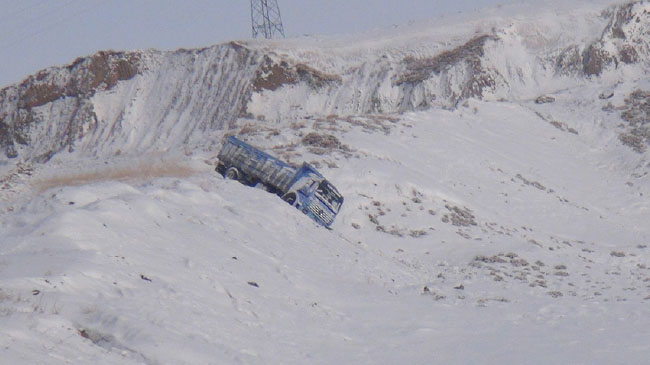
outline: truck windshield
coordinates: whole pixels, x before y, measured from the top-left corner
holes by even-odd
[[[327,180],[323,180],[319,185],[316,191],[317,196],[324,202],[336,213],[338,213],[343,200],[342,196],[338,192]]]

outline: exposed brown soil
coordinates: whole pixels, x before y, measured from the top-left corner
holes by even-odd
[[[636,90],[629,95],[625,100],[625,105],[621,113],[621,118],[627,123],[627,127],[625,131],[619,135],[620,141],[633,149],[637,152],[641,153],[645,152],[650,144],[650,92],[640,90]]]
[[[265,56],[263,64],[252,83],[254,91],[268,90],[272,91],[276,90],[285,85],[292,85],[301,82],[305,82],[314,89],[318,89],[333,83],[341,83],[341,77],[337,75],[333,75],[322,72],[304,64],[291,65],[285,61],[275,62],[268,56]]]
[[[140,66],[140,55],[136,53],[112,52],[102,51],[90,57],[78,59],[66,67],[69,72],[66,82],[62,84],[56,83],[49,70],[44,70],[26,79],[20,84],[21,93],[18,104],[21,109],[28,109],[40,106],[64,97],[77,97],[81,95],[92,95],[98,90],[107,90],[113,88],[118,81],[131,79],[138,73]]]
[[[614,63],[618,63],[615,57],[613,57],[610,53],[596,45],[591,45],[587,50],[584,55],[583,63],[584,67],[584,71],[585,75],[590,76],[594,75],[596,76],[601,74],[606,67]]]
[[[620,53],[621,61],[627,64],[631,64],[639,62],[640,60],[638,53],[634,47],[630,45],[623,45],[621,48]]]
[[[16,145],[29,145],[29,131],[37,121],[34,108],[51,103],[63,98],[73,98],[77,100],[75,109],[71,114],[70,120],[65,121],[68,125],[61,129],[68,135],[62,137],[62,144],[55,150],[46,152],[40,156],[35,157],[35,161],[46,161],[59,150],[70,145],[79,137],[83,130],[82,125],[93,122],[94,114],[91,103],[87,100],[99,90],[108,90],[116,86],[119,81],[131,79],[141,71],[142,65],[139,53],[110,52],[102,51],[90,57],[78,59],[62,69],[50,69],[41,71],[36,74],[25,79],[21,84],[12,87],[12,92],[7,88],[0,91],[0,145],[7,157],[14,158],[18,156]]]
[[[417,58],[409,56],[405,57],[403,61],[406,66],[406,71],[394,81],[396,85],[401,85],[406,83],[413,84],[417,84],[426,80],[433,74],[437,75],[461,62],[466,62],[475,69],[480,65],[480,59],[484,54],[484,49],[485,43],[489,40],[496,40],[496,37],[488,35],[483,35],[472,39],[461,46],[429,58]]]

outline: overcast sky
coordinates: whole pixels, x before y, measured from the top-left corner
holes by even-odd
[[[104,49],[125,50],[155,48],[163,49],[188,48],[211,45],[233,39],[246,39],[251,37],[250,14],[250,0],[0,0],[0,87],[17,82],[43,68],[69,63],[79,56],[85,56]],[[414,21],[433,20],[444,14],[464,12],[511,1],[501,0],[278,0],[287,37],[295,37],[307,34],[316,35],[329,35],[356,32]]]

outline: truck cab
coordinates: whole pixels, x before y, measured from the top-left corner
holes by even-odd
[[[307,163],[303,163],[302,167],[297,172],[295,181],[287,194],[283,195],[283,199],[322,225],[329,227],[333,222],[340,209],[343,202],[343,198],[336,188],[323,177],[320,173]]]

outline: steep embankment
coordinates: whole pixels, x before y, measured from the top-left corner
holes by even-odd
[[[505,18],[494,15],[451,28],[450,24],[429,28],[408,29],[401,34],[367,39],[349,39],[314,42],[299,40],[282,43],[235,42],[198,50],[180,50],[173,52],[140,51],[127,53],[103,52],[76,61],[68,66],[48,69],[0,92],[0,160],[46,161],[60,151],[78,151],[86,155],[106,155],[166,151],[184,146],[210,146],[224,130],[245,122],[264,119],[270,122],[336,115],[388,114],[423,109],[436,106],[455,107],[468,98],[491,100],[521,100],[599,79],[608,80],[647,72],[650,58],[650,3],[642,1],[599,10],[574,9],[561,17],[551,12]]]
[[[8,157],[19,157],[25,160],[46,161],[59,151],[80,149],[84,154],[116,154],[119,150],[143,152],[151,148],[162,150],[177,148],[189,138],[206,131],[223,128],[237,116],[245,100],[246,90],[255,71],[254,65],[257,61],[253,53],[234,44],[226,44],[207,49],[164,53],[152,51],[127,53],[101,53],[85,59],[80,59],[67,67],[49,69],[27,79],[21,84],[3,90],[0,99],[2,107],[1,141]]]

